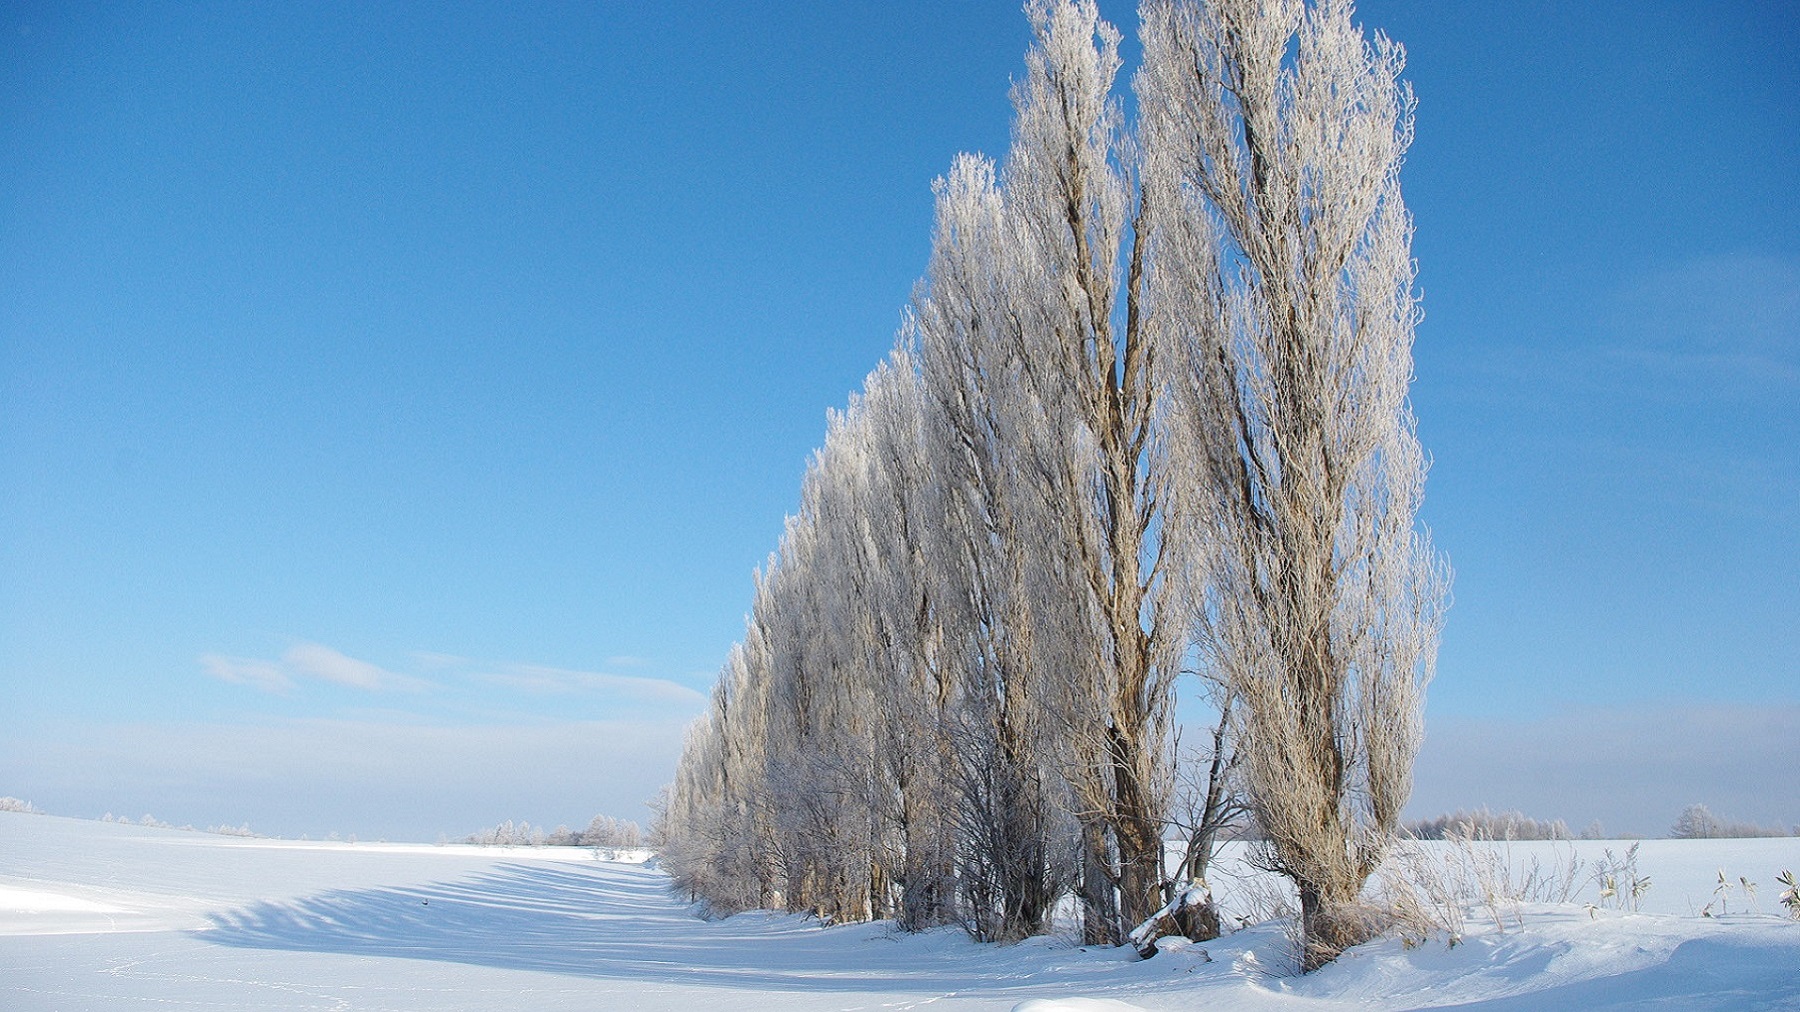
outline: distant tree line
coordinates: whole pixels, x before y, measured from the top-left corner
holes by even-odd
[[[647,836],[638,823],[602,814],[596,815],[584,829],[572,832],[565,824],[548,831],[524,821],[515,824],[509,820],[494,827],[477,831],[466,838],[467,843],[490,846],[570,846],[624,849],[638,849],[646,846]]]
[[[1785,828],[1778,826],[1766,826],[1718,818],[1704,804],[1694,804],[1683,810],[1671,827],[1669,835],[1675,839],[1712,839],[1763,838],[1800,836],[1800,825]]]
[[[1372,930],[1358,896],[1393,835],[1409,791],[1449,573],[1415,520],[1426,471],[1407,400],[1416,309],[1410,225],[1397,180],[1414,108],[1397,45],[1363,35],[1342,0],[1144,0],[1134,119],[1127,121],[1118,86],[1120,36],[1088,0],[1034,0],[1026,6],[1035,39],[1016,87],[1012,147],[1002,164],[964,154],[938,182],[932,254],[896,346],[844,411],[833,413],[776,551],[758,575],[748,625],[694,728],[656,824],[664,860],[679,886],[720,913],[770,906],[841,920],[891,917],[907,930],[957,922],[983,940],[1037,934],[1061,897],[1076,896],[1087,942],[1116,943],[1176,899],[1200,895],[1213,844],[1242,811],[1255,815],[1262,864],[1289,877],[1300,895],[1305,967],[1316,967]],[[1200,742],[1177,743],[1177,697],[1214,715]],[[1186,844],[1173,875],[1163,856],[1168,836]]]
[[[1484,807],[1473,811],[1459,810],[1453,813],[1405,823],[1403,829],[1416,839],[1433,840],[1454,839],[1500,841],[1570,840],[1576,838],[1562,819],[1539,821],[1515,811],[1495,813]]]
[[[1592,840],[1609,838],[1602,824],[1595,820],[1578,834],[1572,834],[1564,820],[1539,821],[1515,811],[1493,813],[1484,807],[1473,811],[1461,811],[1406,823],[1401,828],[1411,837],[1428,840],[1456,839],[1499,841],[1567,840],[1577,839]],[[1734,839],[1800,836],[1800,827],[1767,826],[1719,818],[1703,804],[1693,804],[1684,809],[1669,829],[1668,837],[1674,839]]]

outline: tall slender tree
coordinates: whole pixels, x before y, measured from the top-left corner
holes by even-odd
[[[1021,482],[1050,533],[1033,574],[1040,585],[1036,604],[1057,615],[1041,656],[1052,668],[1052,711],[1071,750],[1064,775],[1076,792],[1084,855],[1081,888],[1090,942],[1117,942],[1124,921],[1136,924],[1161,905],[1163,828],[1169,783],[1169,719],[1182,630],[1178,609],[1168,608],[1164,562],[1180,532],[1163,529],[1163,461],[1153,436],[1158,398],[1167,382],[1154,319],[1144,312],[1143,205],[1113,86],[1120,66],[1118,31],[1100,19],[1093,2],[1034,0],[1026,8],[1036,37],[1015,95],[1013,143],[996,188],[987,196],[1000,257],[965,243],[960,232],[941,238],[939,257],[980,257],[997,267],[996,280],[957,309],[989,324],[974,337],[1003,342],[1037,422],[1017,435],[1013,451],[1030,460]]]
[[[1380,860],[1411,788],[1411,769],[1422,735],[1422,691],[1431,671],[1449,574],[1415,520],[1426,472],[1407,398],[1416,310],[1410,218],[1401,199],[1397,172],[1412,132],[1412,96],[1400,79],[1403,51],[1381,35],[1365,41],[1345,0],[1208,0],[1199,4],[1152,0],[1144,6],[1146,144],[1171,175],[1169,196],[1185,210],[1170,268],[1190,274],[1170,295],[1189,299],[1188,395],[1181,400],[1188,517],[1206,537],[1208,586],[1196,612],[1209,660],[1241,701],[1243,768],[1271,867],[1292,878],[1301,896],[1306,969],[1327,962],[1370,929],[1357,901],[1362,884]]]
[[[1060,642],[1061,630],[1051,615],[1072,599],[1046,591],[1055,576],[1040,476],[1054,467],[1031,436],[1043,429],[1043,410],[1023,381],[1016,293],[1020,283],[1019,252],[990,161],[962,155],[938,186],[933,255],[914,307],[932,480],[929,493],[934,521],[926,535],[944,660],[958,676],[957,708],[950,726],[958,774],[959,878],[968,920],[979,937],[1014,938],[1037,932],[1070,875],[1055,824],[1069,806],[1063,792],[1064,742],[1048,718],[1056,689],[1047,655]]]

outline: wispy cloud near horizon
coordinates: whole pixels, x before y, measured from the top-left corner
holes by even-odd
[[[370,692],[423,692],[437,687],[424,679],[391,671],[369,662],[354,658],[319,643],[303,642],[290,647],[276,660],[235,657],[212,653],[202,655],[199,660],[203,670],[213,677],[229,683],[246,685],[279,695],[290,695],[303,681],[316,680]]]
[[[428,842],[446,833],[451,839],[506,819],[580,826],[597,812],[647,822],[649,801],[673,778],[686,720],[668,715],[616,720],[493,721],[474,724],[386,719],[280,718],[247,721],[151,723],[60,723],[0,742],[0,767],[9,773],[5,788],[58,815],[97,817],[103,812],[150,814],[177,824],[245,823],[259,831],[287,836],[334,832]]]
[[[283,662],[290,668],[332,683],[373,692],[394,691],[424,691],[435,687],[431,682],[411,676],[395,673],[368,662],[356,659],[317,643],[302,643],[291,648],[283,654]]]
[[[596,716],[621,716],[628,712],[657,713],[696,712],[706,704],[707,693],[682,682],[650,675],[574,669],[524,662],[486,662],[443,652],[417,651],[410,655],[412,674],[391,670],[316,642],[299,642],[273,660],[209,653],[198,658],[202,670],[213,678],[283,697],[295,696],[308,684],[325,684],[372,693],[430,694],[438,703],[431,710],[489,717],[522,704],[523,700],[573,696],[598,707]],[[651,662],[637,658],[608,658],[608,668],[621,661],[648,668]]]
[[[218,680],[233,684],[247,685],[272,693],[286,695],[294,690],[294,681],[279,663],[275,662],[209,653],[200,656],[198,660],[205,672]]]
[[[706,701],[706,694],[686,685],[666,679],[563,669],[537,665],[515,664],[476,677],[488,683],[529,693],[557,695],[585,693],[616,696],[640,702],[700,705]]]

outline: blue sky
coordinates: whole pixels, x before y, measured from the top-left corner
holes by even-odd
[[[0,673],[0,789],[66,815],[149,811],[171,821],[430,838],[512,818],[576,823],[601,810],[641,817],[748,608],[752,570],[774,545],[824,421],[886,351],[927,253],[931,182],[961,149],[1002,154],[1028,27],[1013,3],[613,5],[50,5],[0,3]],[[1692,800],[1738,818],[1800,823],[1800,348],[1800,20],[1788,3],[1475,5],[1368,0],[1358,16],[1408,45],[1419,129],[1404,177],[1425,304],[1413,397],[1433,467],[1425,516],[1457,570],[1415,810],[1486,804],[1655,834]],[[1132,10],[1102,4],[1130,36]]]

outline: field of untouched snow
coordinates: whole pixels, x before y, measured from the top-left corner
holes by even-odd
[[[0,1009],[223,1008],[396,1010],[417,1009],[1031,1009],[1172,1009],[1214,1004],[1243,1009],[1620,1008],[1800,1009],[1800,923],[1782,917],[1774,877],[1784,868],[1800,869],[1800,840],[1646,841],[1638,854],[1639,872],[1652,880],[1639,914],[1584,908],[1598,893],[1591,883],[1569,904],[1528,903],[1506,911],[1503,933],[1483,909],[1469,911],[1464,944],[1449,949],[1441,936],[1412,948],[1393,938],[1360,947],[1320,973],[1295,977],[1285,932],[1277,923],[1254,926],[1200,946],[1175,946],[1150,961],[1136,961],[1124,950],[1086,950],[1054,937],[1003,947],[976,945],[952,929],[903,936],[880,924],[824,927],[797,917],[753,913],[707,923],[667,894],[665,877],[650,864],[597,860],[590,851],[252,840],[16,813],[0,813]],[[1515,844],[1505,854],[1514,867],[1599,857],[1604,846],[1622,855],[1625,843]],[[1215,877],[1227,902],[1252,907],[1274,895],[1229,854]],[[1734,884],[1727,916],[1701,918],[1722,870]],[[1760,885],[1753,902],[1736,879],[1741,875]]]

